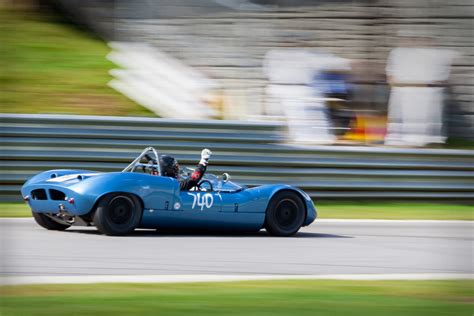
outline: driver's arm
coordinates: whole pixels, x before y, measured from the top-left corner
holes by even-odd
[[[212,153],[209,149],[204,149],[201,153],[201,159],[197,167],[188,179],[182,180],[180,180],[180,190],[189,190],[197,185],[202,178],[206,171],[209,159]]]

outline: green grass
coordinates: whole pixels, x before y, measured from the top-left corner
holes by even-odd
[[[413,219],[432,220],[474,220],[474,206],[465,204],[428,203],[420,202],[352,202],[328,202],[330,201],[320,202],[315,203],[320,218],[351,219]]]
[[[31,215],[31,211],[29,207],[24,203],[0,203],[0,218],[3,217],[30,217]]]
[[[474,149],[474,140],[465,139],[461,138],[449,137],[451,138],[448,138],[446,143],[445,146],[446,147],[454,149]]]
[[[0,28],[0,83],[1,91],[0,96],[1,112],[22,113],[54,113],[71,114],[155,116],[151,112],[133,102],[107,86],[107,82],[113,78],[107,72],[116,66],[104,58],[110,50],[104,42],[93,35],[67,23],[51,13],[41,12],[10,10],[0,7],[0,18],[2,22]]]
[[[474,220],[474,206],[458,204],[425,203],[381,202],[329,202],[316,202],[316,206],[319,218],[352,219],[419,219],[442,220]],[[29,208],[25,203],[0,203],[0,217],[28,217],[32,215]]]
[[[413,315],[460,315],[471,316],[474,311],[473,281],[345,281],[310,280],[306,281],[271,281],[220,283],[154,284],[112,284],[66,285],[5,286],[1,288],[2,294],[3,315],[7,316],[18,315],[73,315],[77,316],[86,315],[141,315],[193,316],[232,315],[269,315],[273,316],[294,315],[329,315],[333,316],[364,315],[381,315],[385,316],[398,315],[408,316]]]

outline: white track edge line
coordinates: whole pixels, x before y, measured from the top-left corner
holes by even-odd
[[[49,276],[45,275],[33,276],[0,276],[0,285],[17,285],[40,284],[80,284],[103,283],[180,283],[203,282],[216,282],[266,280],[375,280],[445,280],[466,279],[470,280],[474,279],[474,275],[467,273],[419,273],[413,274],[408,273],[404,274],[333,274],[311,275],[217,275],[114,275],[60,276]]]
[[[424,220],[408,219],[404,220],[396,219],[316,219],[312,225],[319,223],[317,222],[326,223],[418,223],[422,224],[424,223],[428,224],[447,223],[454,223],[473,224],[474,222],[473,220]]]
[[[426,223],[435,224],[440,223],[438,224],[445,223],[474,224],[474,220],[420,220],[412,219],[414,220],[409,219],[405,220],[385,219],[316,219],[311,225],[317,224],[318,222],[323,223],[421,223],[419,224]],[[12,220],[21,221],[33,221],[33,217],[23,217],[19,218],[11,217],[0,218],[0,221],[14,221]]]

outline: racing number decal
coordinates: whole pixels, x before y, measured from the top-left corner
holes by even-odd
[[[212,194],[208,193],[203,194],[199,193],[194,194],[188,193],[189,195],[193,196],[194,200],[193,199],[192,209],[195,209],[196,206],[200,207],[201,211],[206,207],[208,209],[212,207],[214,202],[214,199]]]

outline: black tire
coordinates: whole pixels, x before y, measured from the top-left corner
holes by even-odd
[[[116,193],[114,194],[110,194],[102,198],[99,202],[93,217],[93,222],[94,224],[100,232],[106,235],[113,235],[115,236],[126,235],[132,232],[139,225],[142,215],[142,208],[140,202],[136,196],[123,193]]]
[[[285,237],[295,235],[303,224],[305,217],[305,207],[300,197],[296,192],[288,191],[283,191],[276,194],[270,201],[266,211],[265,228],[270,235]]]
[[[32,212],[33,217],[38,224],[42,227],[48,230],[52,230],[61,231],[65,230],[71,226],[71,225],[66,224],[62,224],[50,218],[46,215],[45,214]]]

